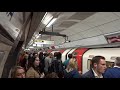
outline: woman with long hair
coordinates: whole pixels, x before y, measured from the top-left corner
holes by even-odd
[[[75,58],[71,58],[68,64],[66,69],[64,71],[64,78],[80,78],[81,76],[79,73],[77,69],[78,67],[77,66],[77,62]]]
[[[40,66],[39,68],[40,62],[39,57],[34,57],[32,61],[31,65],[26,74],[26,78],[43,78],[44,77],[44,73],[41,74],[40,71]]]

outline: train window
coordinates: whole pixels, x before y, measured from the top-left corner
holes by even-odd
[[[106,64],[107,68],[112,68],[114,66],[114,62],[112,62],[106,61]],[[88,59],[87,64],[87,69],[90,70],[91,66],[91,59]]]
[[[76,52],[71,53],[74,55],[75,55],[79,54]]]
[[[91,66],[91,59],[88,59],[87,64],[87,69],[90,70]]]
[[[93,55],[89,55],[89,58],[93,58],[95,56]]]
[[[109,59],[114,60],[117,58],[114,56],[113,56]]]
[[[112,62],[106,61],[106,64],[107,68],[112,68],[114,66],[114,62]]]
[[[5,54],[4,52],[0,51],[0,64],[1,62],[2,61]]]
[[[72,53],[73,57],[77,57],[76,56],[78,53],[79,52],[74,52]]]

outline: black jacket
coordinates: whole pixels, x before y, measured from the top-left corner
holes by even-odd
[[[82,75],[82,78],[95,78],[94,74],[91,68],[89,71]]]
[[[92,69],[89,70],[89,71],[82,75],[82,78],[95,78],[94,74]],[[102,74],[102,75],[104,79],[104,74]]]

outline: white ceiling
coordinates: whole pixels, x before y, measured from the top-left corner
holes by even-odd
[[[78,41],[76,40],[82,40],[78,42],[80,43],[81,42],[85,44],[83,45],[89,44],[84,42],[86,40],[88,43],[88,40],[92,42],[90,38],[94,38],[94,40],[97,40],[94,42],[100,44],[99,39],[97,42],[98,37],[101,41],[106,43],[104,39],[103,41],[105,35],[113,34],[118,32],[119,34],[120,32],[120,12],[47,12],[52,15],[54,16],[52,17],[58,17],[57,21],[53,24],[53,32],[58,32],[58,33],[67,35],[70,40],[74,42],[76,42],[76,46]],[[8,15],[7,17],[6,12],[1,12],[0,15],[0,24],[4,26],[4,27],[10,34],[15,40],[17,36],[19,32],[20,31],[16,31],[17,29],[21,29],[24,21],[23,16],[23,12],[15,12],[13,18],[12,16],[12,20],[10,22]],[[40,24],[41,19],[44,14],[41,16],[42,15],[38,15],[38,17],[34,19],[37,23],[36,25],[33,20],[33,25],[31,28],[32,30],[34,27],[38,27],[37,29],[35,28],[35,32],[33,31],[34,32],[33,39],[37,33],[37,35],[38,35],[40,31],[44,29],[45,28],[45,25],[41,23]],[[54,40],[55,42],[55,44],[61,44],[64,40],[64,38],[60,36],[54,36],[46,35],[42,35],[42,38],[40,35],[39,39],[46,40]],[[47,31],[52,32],[52,26],[50,27],[45,29]],[[38,13],[34,15],[36,15],[41,13],[42,12],[38,12]],[[30,31],[31,37],[33,33],[32,34]],[[71,45],[74,45],[72,42]],[[26,17],[24,18],[27,18],[27,16],[25,15]],[[27,38],[31,39],[30,37]],[[90,44],[92,44],[91,42]],[[38,25],[40,26],[37,26]]]
[[[80,39],[83,40],[88,38],[88,40],[93,37],[98,37],[101,41],[101,39],[105,39],[104,36],[104,35],[120,31],[120,13],[118,12],[47,12],[53,15],[53,17],[58,17],[57,21],[53,24],[53,32],[58,32],[61,34],[64,34],[68,36],[71,41],[75,41]],[[50,40],[52,39],[53,40],[58,44],[62,43],[64,41],[63,37],[58,36],[42,35],[42,39],[40,36],[39,39]],[[44,26],[41,22],[39,26],[37,29],[34,34],[35,35],[39,33],[44,28],[45,28],[45,24]],[[52,32],[52,26],[50,27],[45,29],[46,32],[47,31]],[[102,40],[103,42],[107,42],[105,40]],[[95,43],[100,43],[99,41]],[[100,39],[99,35],[100,37],[101,35],[101,38]],[[96,40],[98,39],[96,38],[95,38]]]
[[[53,32],[61,32],[66,30],[72,26],[77,24],[83,20],[84,20],[92,15],[96,13],[97,12],[49,12],[50,14],[55,15],[57,14],[58,15],[58,19],[57,20],[53,25]],[[42,30],[43,27],[44,29],[44,25],[42,28],[42,23],[39,28],[36,30],[35,34],[38,34],[40,30]],[[50,31],[51,32],[52,31],[52,27],[48,27],[50,28],[46,28],[46,31]],[[48,35],[45,35],[41,38],[44,39],[44,36],[46,40],[47,36],[48,36],[49,39],[49,36]]]

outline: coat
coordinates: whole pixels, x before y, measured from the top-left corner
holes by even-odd
[[[40,76],[39,74],[36,70],[35,71],[33,67],[30,67],[27,72],[26,74],[26,78],[40,78]]]
[[[95,78],[95,76],[92,69],[89,70],[89,71],[82,75],[82,78]],[[104,77],[102,73],[103,79]]]
[[[116,67],[112,68],[108,68],[104,74],[104,77],[107,78],[120,78],[120,68]]]
[[[91,68],[89,71],[82,75],[82,78],[95,78],[94,74]]]
[[[65,69],[64,72],[64,78],[81,78],[81,74],[80,76],[79,72],[75,69],[73,70],[69,72],[68,73]]]

